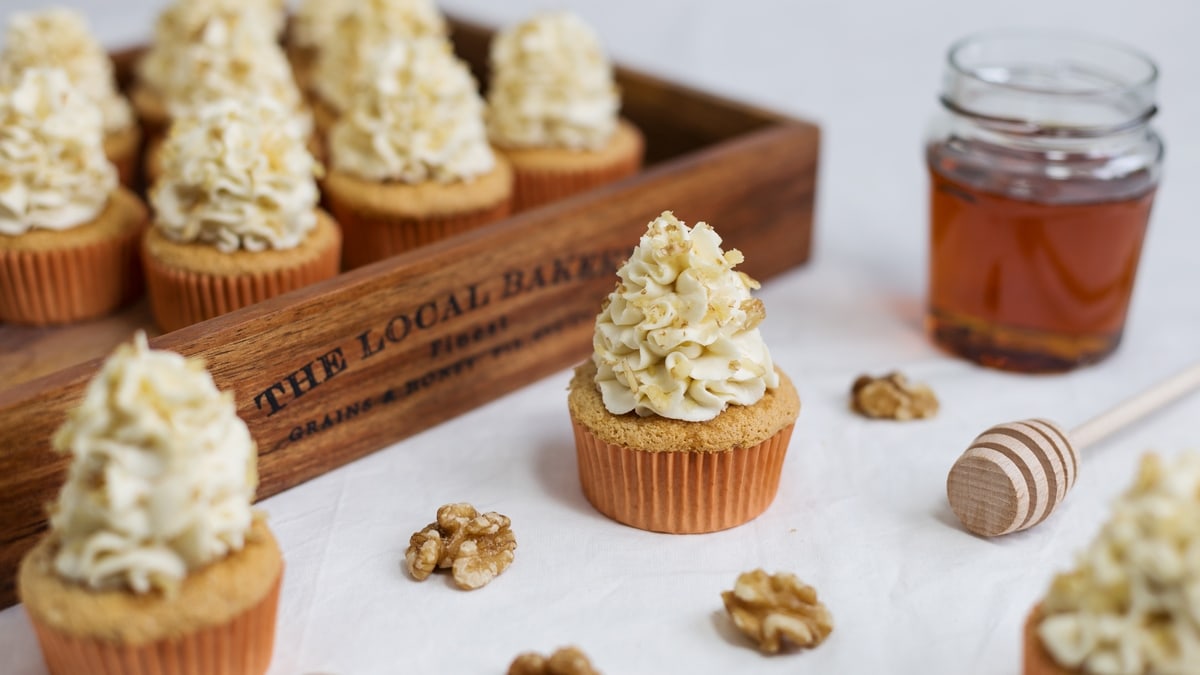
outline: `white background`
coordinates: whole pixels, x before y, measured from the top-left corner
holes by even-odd
[[[1200,395],[1087,452],[1080,481],[1058,513],[1031,532],[985,541],[961,531],[944,501],[945,472],[973,437],[992,423],[1043,415],[1071,426],[1200,357],[1200,267],[1195,262],[1200,194],[1200,2],[1163,1],[759,0],[576,0],[572,2],[457,0],[444,8],[497,25],[517,20],[536,9],[570,7],[595,26],[617,61],[817,121],[824,129],[816,255],[811,265],[772,282],[760,293],[769,311],[763,331],[777,362],[795,379],[804,403],[777,500],[762,518],[732,531],[702,536],[660,536],[620,526],[593,512],[579,491],[565,399],[565,372],[263,503],[288,562],[273,673],[502,673],[516,653],[578,643],[604,673],[1018,673],[1021,622],[1051,578],[1096,531],[1112,498],[1126,487],[1141,452],[1200,449]],[[1168,142],[1166,178],[1157,200],[1124,345],[1104,364],[1062,376],[1018,376],[982,369],[936,351],[921,332],[926,253],[926,183],[921,150],[924,127],[934,111],[944,47],[967,32],[1002,26],[1068,26],[1128,41],[1153,54],[1162,69],[1159,127]],[[511,569],[480,592],[463,593],[439,576],[416,584],[400,568],[407,540],[443,503],[464,500],[511,516],[520,546]],[[838,624],[829,641],[811,652],[768,658],[747,647],[723,616],[719,595],[741,571],[757,567],[792,571],[818,588]],[[863,421],[846,411],[846,391],[856,374],[898,367],[936,387],[944,406],[936,420],[907,424]],[[113,47],[144,39],[160,2],[74,0]],[[0,672],[42,673],[36,644],[20,607],[0,612]],[[39,6],[30,0],[3,0],[3,9]]]

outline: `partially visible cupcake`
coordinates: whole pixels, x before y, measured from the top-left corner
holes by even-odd
[[[482,118],[482,100],[466,65],[455,57],[449,43],[441,37],[393,42],[374,57],[373,78],[357,92],[348,110],[336,124],[328,143],[332,168],[323,183],[326,201],[345,232],[344,267],[357,267],[501,219],[509,213],[512,190],[512,169],[489,146]]]
[[[516,180],[514,212],[529,209],[637,173],[642,163],[645,139],[630,121],[618,117],[620,102],[611,67],[594,32],[576,16],[563,12],[542,14],[498,34],[491,47],[491,78],[488,94],[488,129],[493,145],[502,150],[513,166]]]
[[[342,235],[333,220],[317,207],[318,194],[313,175],[318,166],[303,144],[288,128],[289,113],[269,99],[257,102],[221,101],[176,122],[163,148],[162,175],[152,190],[153,226],[146,234],[142,250],[152,311],[159,326],[168,332],[337,275]]]
[[[13,83],[24,69],[38,67],[61,68],[75,87],[101,109],[104,133],[103,145],[106,156],[117,168],[122,185],[131,187],[137,177],[137,166],[141,135],[128,102],[118,91],[112,62],[107,53],[90,32],[85,18],[75,10],[55,8],[38,12],[16,13],[10,19],[0,55],[0,78]]]
[[[22,559],[16,587],[35,630],[50,675],[108,674],[227,673],[254,675],[266,672],[272,656],[277,605],[283,570],[282,554],[262,515],[250,509],[257,483],[256,446],[229,393],[220,392],[200,361],[149,348],[140,332],[132,345],[121,345],[89,384],[82,401],[54,436],[54,450],[72,456],[67,480],[50,511],[50,532]]]
[[[101,110],[73,85],[61,69],[26,68],[10,84],[0,86],[0,321],[38,325],[67,323],[105,316],[134,298],[140,291],[140,274],[137,263],[137,243],[146,223],[146,208],[136,196],[118,185],[117,171],[104,154]]]
[[[303,91],[307,92],[311,89],[314,71],[321,51],[335,39],[337,25],[343,15],[356,5],[352,0],[300,0],[290,23],[287,38],[287,55],[297,82]]]
[[[173,115],[172,101],[190,100],[190,91],[194,88],[212,91],[223,87],[240,91],[250,85],[270,89],[278,86],[278,60],[267,55],[268,64],[257,63],[267,48],[253,49],[254,44],[276,46],[284,21],[283,4],[278,0],[174,0],[157,18],[150,48],[138,64],[136,81],[131,93],[132,103],[148,138],[152,141],[164,137]],[[290,69],[285,67],[286,79],[290,79]],[[223,85],[221,79],[233,81]]]
[[[336,20],[333,31],[317,54],[315,65],[311,73],[311,86],[313,93],[313,112],[318,133],[324,138],[330,133],[335,122],[350,107],[357,91],[372,82],[372,65],[378,52],[387,47],[389,43],[427,37],[444,38],[448,31],[447,23],[432,0],[353,0]]]
[[[1200,673],[1200,454],[1189,453],[1167,466],[1155,454],[1143,457],[1134,485],[1114,504],[1111,517],[1091,544],[1079,556],[1074,570],[1056,576],[1045,598],[1029,617],[1025,629],[1024,675],[1077,675]]]
[[[742,524],[761,514],[775,498],[790,436],[801,404],[790,380],[775,367],[757,327],[766,315],[762,303],[749,293],[759,284],[734,268],[743,258],[737,250],[722,251],[720,237],[704,222],[690,228],[667,212],[651,222],[629,260],[618,270],[619,283],[604,304],[596,321],[593,358],[577,368],[570,385],[568,404],[575,432],[580,478],[585,496],[598,510],[617,521],[645,530],[675,533],[711,532]]]

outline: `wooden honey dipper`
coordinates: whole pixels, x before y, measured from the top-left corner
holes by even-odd
[[[1063,499],[1074,484],[1077,476],[1080,451],[1200,386],[1200,364],[1196,364],[1084,423],[1068,434],[1050,420],[1034,419],[996,425],[979,435],[952,467],[947,479],[947,496],[952,510],[968,531],[981,536],[992,537],[1026,529],[1043,521]]]

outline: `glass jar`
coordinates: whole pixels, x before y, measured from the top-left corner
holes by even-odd
[[[989,366],[1025,372],[1061,371],[1102,359],[1119,345],[1153,198],[1161,173],[1164,143],[1149,124],[1156,111],[1157,67],[1146,55],[1123,45],[1069,33],[1007,30],[977,35],[955,43],[949,50],[941,100],[944,110],[933,125],[925,148],[930,178],[930,246],[927,326],[933,340],[950,351]]]

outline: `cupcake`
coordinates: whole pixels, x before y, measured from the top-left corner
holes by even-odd
[[[641,167],[645,143],[639,130],[630,121],[617,117],[620,104],[612,69],[594,33],[580,19],[569,13],[547,13],[500,33],[491,46],[491,78],[488,94],[487,124],[491,141],[511,162],[515,175],[514,211],[526,210],[631,175]]]
[[[38,325],[67,323],[105,316],[135,297],[140,290],[140,274],[137,264],[137,243],[146,223],[146,210],[138,198],[118,185],[117,171],[105,156],[103,122],[99,107],[73,86],[61,69],[26,68],[8,85],[0,85],[0,321]]]
[[[245,424],[237,416],[232,394],[220,392],[201,363],[170,352],[149,350],[143,333],[131,345],[120,346],[90,383],[81,402],[53,438],[53,449],[73,457],[65,484],[50,510],[50,532],[22,559],[16,584],[51,674],[164,675],[171,673],[264,674],[271,659],[283,559],[263,516],[250,510],[257,482],[256,447]]]
[[[577,367],[569,389],[568,405],[575,435],[581,484],[586,498],[607,517],[641,529],[673,533],[701,533],[729,528],[749,521],[765,510],[775,497],[787,447],[801,403],[789,379],[774,366],[757,327],[766,315],[761,302],[750,295],[759,284],[733,267],[743,260],[738,250],[722,251],[720,237],[704,222],[690,228],[666,211],[652,223],[618,273],[619,281],[596,319],[592,359]]]
[[[1074,570],[1056,576],[1044,600],[1032,611],[1025,628],[1024,671],[1025,675],[1200,673],[1200,453],[1182,455],[1173,465],[1167,466],[1155,455],[1144,456],[1133,486],[1115,502],[1110,519],[1079,557]]]
[[[512,169],[489,147],[482,119],[482,100],[466,65],[455,57],[449,43],[441,37],[392,42],[374,57],[373,79],[358,91],[346,113],[337,122],[329,139],[331,169],[323,184],[326,201],[345,232],[344,266],[351,269],[502,218],[509,213],[512,188]]]
[[[226,96],[242,98],[264,91],[274,91],[289,84],[295,89],[285,57],[272,51],[281,51],[276,41],[282,29],[284,17],[282,3],[277,0],[177,0],[159,15],[151,47],[138,64],[136,81],[131,93],[134,108],[150,141],[163,138],[180,106],[193,107]]]
[[[337,275],[342,234],[329,216],[317,208],[318,194],[313,175],[317,165],[301,141],[288,129],[288,113],[268,98],[258,102],[221,101],[176,122],[162,150],[162,175],[149,194],[155,217],[144,238],[142,251],[152,312],[159,326],[168,332]]]
[[[318,134],[323,138],[328,136],[335,122],[352,104],[352,100],[359,89],[371,86],[371,66],[377,53],[392,42],[427,37],[445,37],[449,31],[446,22],[431,0],[353,0],[335,21],[333,31],[317,54],[310,82],[313,93],[313,111]]]
[[[128,102],[117,90],[113,65],[107,53],[90,32],[84,17],[74,10],[55,8],[38,12],[18,13],[11,16],[0,57],[0,77],[14,83],[22,70],[37,67],[50,67],[62,69],[74,87],[101,109],[103,129],[103,148],[108,159],[117,167],[121,183],[130,188],[137,177],[137,164],[141,135]]]

